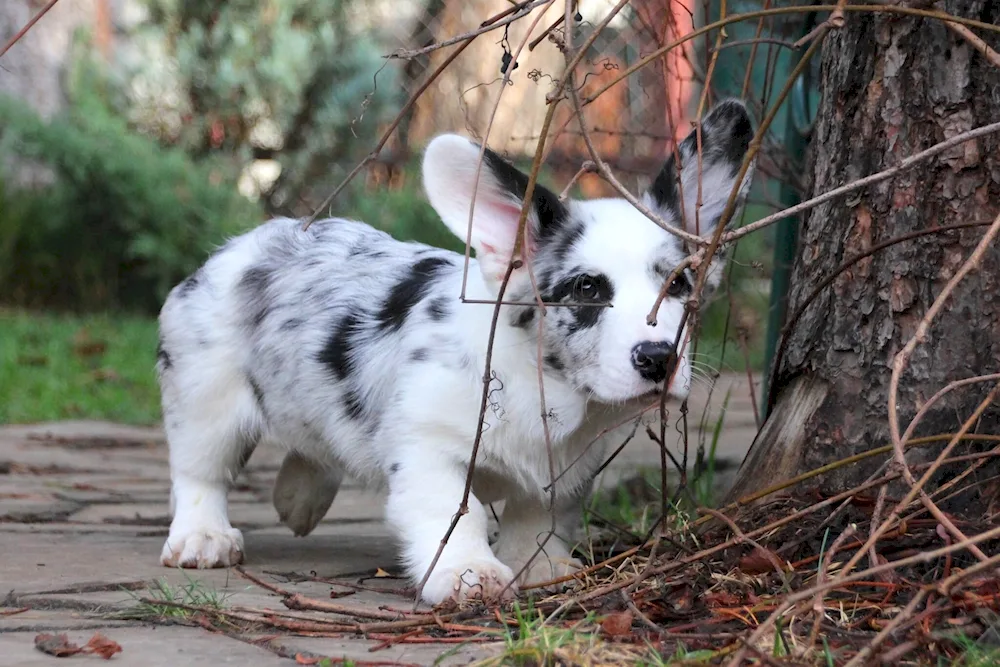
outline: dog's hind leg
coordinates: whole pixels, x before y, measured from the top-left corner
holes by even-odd
[[[318,462],[292,450],[285,456],[278,474],[272,494],[272,500],[282,522],[290,528],[296,536],[307,536],[325,516],[337,494],[344,475],[342,468],[336,464],[331,465]]]
[[[253,384],[243,373],[224,364],[219,364],[205,372],[197,367],[193,360],[175,359],[174,367],[161,372],[165,429],[169,447],[171,478],[171,529],[161,553],[161,562],[170,567],[201,568],[227,567],[242,562],[244,555],[243,537],[239,530],[232,527],[228,517],[227,492],[261,438],[264,422]]]

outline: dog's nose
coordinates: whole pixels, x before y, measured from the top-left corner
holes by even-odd
[[[666,378],[669,368],[672,364],[675,357],[675,349],[673,344],[668,342],[660,342],[647,341],[637,344],[632,351],[632,364],[644,379],[654,382],[661,382]]]

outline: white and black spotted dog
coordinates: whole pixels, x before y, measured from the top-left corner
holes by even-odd
[[[478,421],[493,307],[460,303],[464,256],[421,244],[400,242],[358,221],[320,220],[304,231],[302,221],[278,218],[232,240],[169,294],[161,313],[158,365],[172,478],[172,525],[160,558],[165,565],[206,568],[234,565],[244,558],[243,537],[227,518],[227,490],[258,443],[268,440],[288,449],[272,496],[282,521],[298,535],[309,534],[329,509],[345,472],[388,488],[387,519],[400,540],[407,573],[418,582],[431,563],[461,499]],[[551,191],[536,185],[530,208],[528,258],[544,302],[579,304],[544,309],[541,373],[557,483],[558,536],[571,528],[568,511],[587,491],[606,450],[595,437],[664,390],[674,397],[687,396],[691,364],[683,353],[670,386],[665,385],[692,276],[688,271],[671,284],[652,327],[646,319],[665,278],[687,254],[680,241],[620,198],[561,202]],[[546,490],[552,478],[540,406],[537,340],[540,309],[511,304],[501,309],[492,356],[493,381],[467,515],[462,517],[422,591],[425,602],[484,597],[565,574],[580,566],[563,540],[553,536],[530,564],[552,523]],[[478,145],[447,134],[431,141],[423,161],[424,185],[431,204],[458,238],[466,239],[471,199],[476,195],[471,240],[476,256],[469,270],[466,298],[495,301],[512,253],[527,176],[488,150],[477,186]],[[700,234],[709,234],[719,220],[753,133],[744,105],[729,100],[718,105],[702,122]],[[671,156],[643,199],[665,220],[693,231],[700,176],[694,132],[679,145],[680,170]],[[527,266],[512,272],[504,301],[531,302],[534,294]],[[488,543],[486,505],[505,500],[496,545]],[[715,260],[708,287],[718,285],[722,260]],[[749,188],[752,169],[740,185],[741,205]]]

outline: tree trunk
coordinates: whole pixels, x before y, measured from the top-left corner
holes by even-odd
[[[893,245],[855,264],[815,297],[784,343],[784,353],[772,377],[771,412],[742,467],[730,500],[822,465],[890,443],[887,412],[893,359],[910,338],[929,307],[983,235],[985,226],[929,235]],[[941,21],[892,15],[849,13],[844,27],[829,34],[822,53],[822,101],[811,142],[808,171],[813,196],[898,164],[905,158],[957,134],[1000,119],[1000,70]],[[991,223],[1000,211],[1000,133],[962,144],[897,176],[811,210],[803,222],[791,283],[789,314],[808,301],[816,286],[841,263],[883,241],[917,230],[969,222]],[[917,347],[901,379],[898,404],[902,430],[931,395],[952,381],[1000,371],[1000,252],[992,247],[979,268],[961,283],[931,327],[927,340]],[[980,384],[955,391],[931,409],[916,435],[955,432],[993,385]],[[881,455],[834,471],[811,483],[828,492],[848,489],[873,473],[887,458]],[[994,24],[1000,23],[1000,4],[983,0],[945,0],[942,8],[956,15]],[[990,408],[974,431],[999,433],[1000,413]],[[911,463],[935,457],[938,447],[908,454]],[[995,33],[977,32],[996,51],[1000,45]]]

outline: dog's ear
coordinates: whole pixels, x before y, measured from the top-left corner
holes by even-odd
[[[697,131],[693,130],[679,145],[677,151],[682,162],[679,169],[672,152],[646,194],[647,198],[662,215],[694,234],[705,236],[712,234],[720,220],[753,135],[753,127],[745,106],[739,100],[726,100],[716,105],[701,122],[701,165],[698,158]],[[731,220],[736,220],[747,197],[755,168],[756,159],[746,173],[740,186],[736,209]],[[697,207],[700,180],[702,205]]]
[[[726,100],[716,105],[701,122],[701,159],[699,165],[697,129],[693,130],[678,146],[676,152],[680,158],[680,167],[675,161],[676,154],[672,153],[645,195],[646,201],[659,211],[664,218],[699,236],[709,236],[715,231],[735,184],[741,166],[754,133],[752,123],[745,107],[739,100]],[[710,294],[721,282],[726,261],[724,253],[717,253],[709,265],[706,287]],[[735,208],[731,221],[737,220],[748,195],[756,164],[754,159],[740,184]],[[698,207],[699,184],[701,203]]]
[[[476,179],[481,147],[458,135],[441,135],[432,140],[426,150],[423,162],[423,180],[428,199],[451,231],[464,242],[469,238],[469,217],[474,193],[475,198],[470,240],[485,277],[490,284],[497,284],[505,275],[514,249],[517,225],[528,180],[526,175],[492,151],[486,149],[477,183]],[[566,219],[567,212],[554,193],[536,183],[527,222],[527,251],[529,258],[539,244]]]

